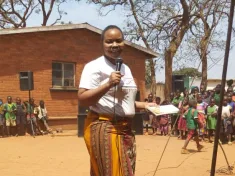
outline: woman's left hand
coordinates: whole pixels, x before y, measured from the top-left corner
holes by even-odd
[[[149,107],[156,107],[158,105],[156,103],[148,102],[145,104],[145,109],[147,109]]]

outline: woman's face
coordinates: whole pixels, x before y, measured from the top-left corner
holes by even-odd
[[[106,56],[111,59],[115,59],[119,57],[123,50],[124,46],[124,41],[123,36],[121,31],[115,28],[114,29],[110,29],[108,30],[104,33],[103,48],[105,56]]]

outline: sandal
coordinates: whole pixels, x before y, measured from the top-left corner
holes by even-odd
[[[46,134],[44,132],[44,131],[41,130],[40,133],[42,135]]]
[[[182,149],[181,152],[181,154],[190,154],[190,152],[186,149]]]
[[[197,147],[198,151],[199,152],[205,147],[202,145],[200,145]]]
[[[154,131],[153,136],[157,135],[157,132],[155,132]]]
[[[49,132],[47,133],[53,134],[53,130],[51,128],[47,130]]]

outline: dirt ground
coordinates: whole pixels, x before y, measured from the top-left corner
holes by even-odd
[[[49,135],[45,136],[38,136],[35,138],[28,136],[4,138],[0,138],[0,175],[3,176],[89,176],[89,158],[83,138],[76,137],[76,131],[66,131],[63,133],[57,134],[53,137]],[[202,143],[205,145],[205,149],[201,153],[196,152],[196,147],[194,142],[190,142],[188,148],[191,149],[191,154],[185,155],[180,154],[180,150],[184,142],[184,141],[175,139],[177,137],[171,137],[165,153],[156,174],[158,176],[210,176],[210,171],[211,161],[213,148],[213,144],[207,143]],[[156,167],[167,140],[169,138],[165,136],[150,136],[136,136],[137,146],[137,161],[136,176],[152,176]],[[231,145],[233,146],[223,145],[231,165],[235,164],[235,144]],[[217,165],[217,169],[227,165],[221,151],[219,148]]]

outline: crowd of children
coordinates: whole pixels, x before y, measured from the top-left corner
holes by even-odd
[[[218,108],[220,101],[221,85],[218,85],[212,90],[205,91],[203,84],[200,88],[200,91],[198,87],[192,87],[190,94],[187,89],[181,93],[178,89],[175,93],[171,93],[170,98],[161,102],[159,97],[154,98],[153,94],[149,94],[146,101],[151,102],[155,102],[159,105],[167,104],[171,104],[179,108],[179,114],[167,115],[155,116],[149,112],[145,114],[144,119],[144,126],[146,129],[145,135],[149,135],[149,127],[153,127],[153,135],[157,135],[157,129],[159,129],[161,135],[166,135],[170,132],[167,130],[171,127],[171,134],[178,136],[178,139],[186,140],[184,145],[182,149],[182,153],[188,153],[187,148],[188,143],[193,137],[196,142],[198,150],[199,151],[204,147],[198,143],[201,141],[213,143],[213,138],[215,133],[217,120],[218,116]],[[233,134],[235,138],[235,94],[233,91],[233,87],[228,87],[224,93],[222,110],[221,119],[222,120],[220,128],[220,143],[226,143],[232,145],[233,139],[234,141]]]
[[[39,105],[36,105],[33,98],[31,98],[27,101],[22,102],[20,98],[18,97],[16,98],[14,103],[11,96],[7,96],[7,101],[5,104],[1,98],[0,101],[0,137],[3,137],[16,136],[28,134],[35,135],[41,135],[45,134],[52,133],[52,129],[48,126],[47,118],[48,118],[46,109],[45,104],[43,100],[40,100]]]

